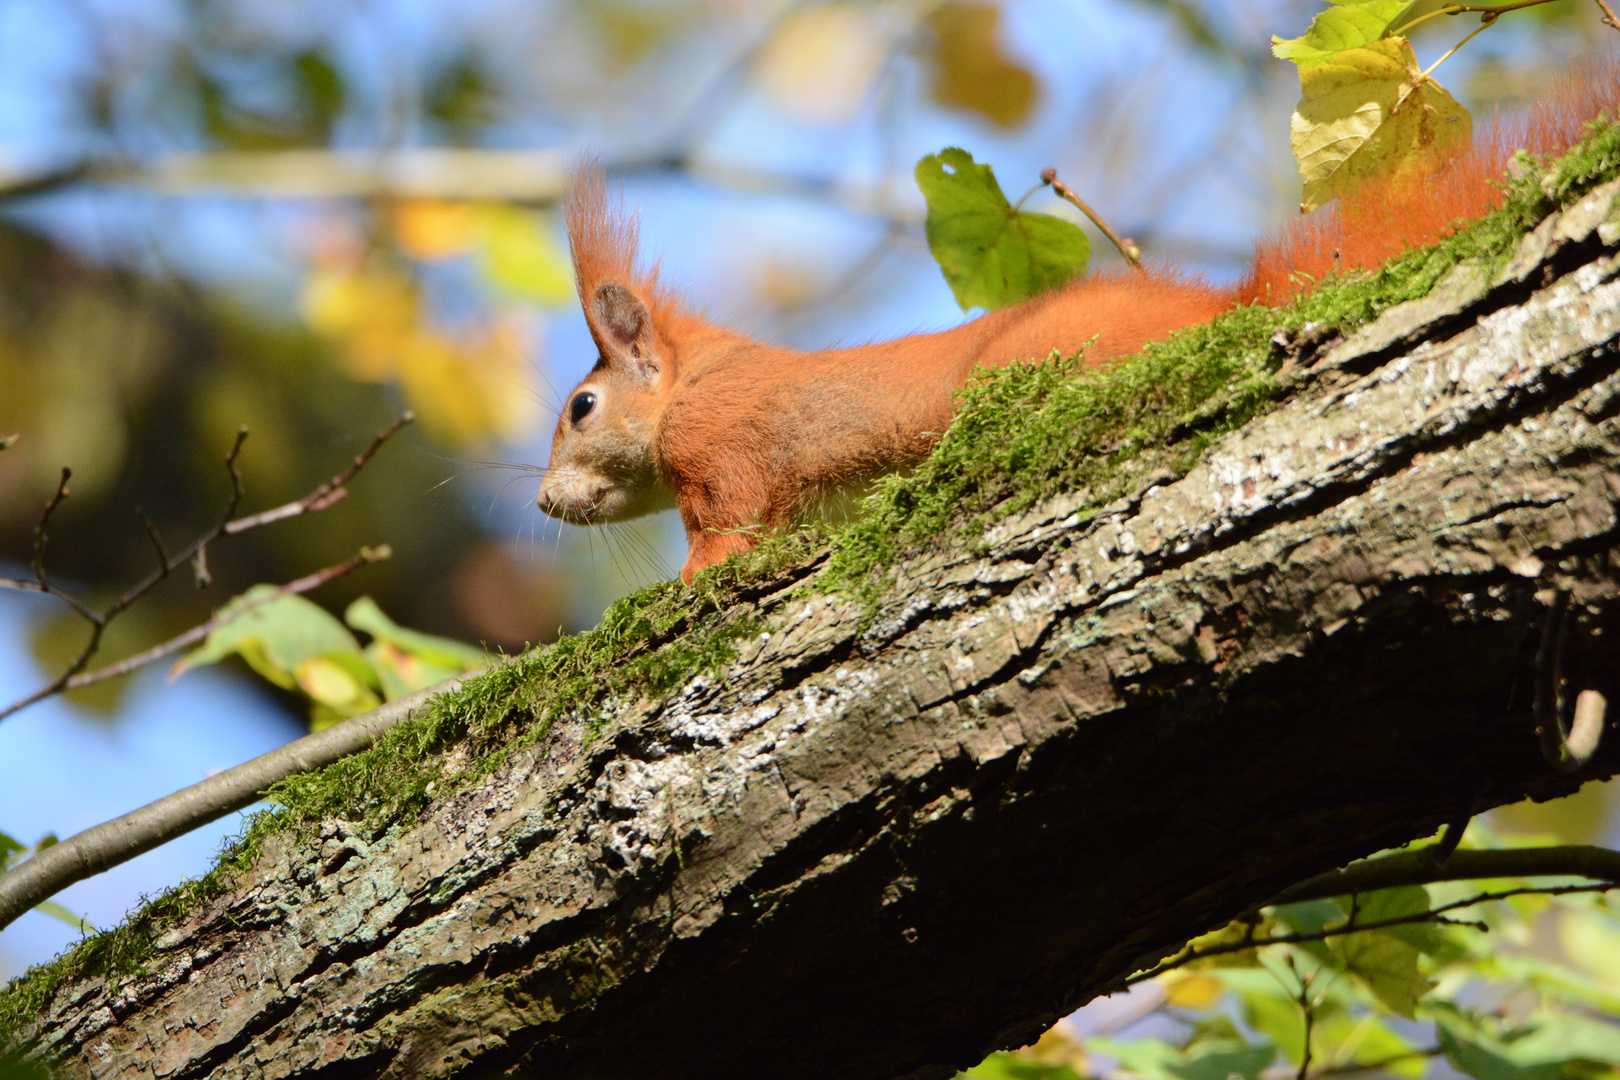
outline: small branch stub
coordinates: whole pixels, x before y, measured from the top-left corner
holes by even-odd
[[[1141,263],[1139,247],[1129,238],[1122,238],[1082,199],[1058,178],[1055,168],[1048,167],[1041,174],[1042,182],[1052,187],[1054,192],[1078,208],[1116,247],[1133,268],[1141,272],[1146,272]]]

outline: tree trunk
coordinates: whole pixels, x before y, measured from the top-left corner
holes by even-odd
[[[946,1077],[996,1048],[1027,1042],[1057,1018],[1178,946],[1303,879],[1505,801],[1561,795],[1620,766],[1613,737],[1578,778],[1551,769],[1538,751],[1533,704],[1538,678],[1616,696],[1620,281],[1611,184],[1537,230],[1504,273],[1459,270],[1429,299],[1394,310],[1350,339],[1298,359],[1287,401],[1210,449],[1197,465],[1082,523],[1063,498],[998,524],[983,551],[913,560],[875,622],[851,599],[794,597],[787,581],[749,600],[764,629],[720,678],[697,676],[669,696],[625,706],[607,736],[582,746],[580,721],[565,722],[481,783],[374,837],[330,821],[317,842],[273,841],[253,871],[166,936],[147,975],[60,987],[32,1032],[84,1076],[260,1077],[837,1078]],[[1573,618],[1561,657],[1536,657],[1558,595]]]

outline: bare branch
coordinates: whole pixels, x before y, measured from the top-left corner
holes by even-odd
[[[391,557],[391,548],[386,544],[375,548],[365,547],[354,557],[283,585],[273,593],[243,605],[226,615],[218,615],[162,643],[132,655],[119,662],[88,672],[77,674],[68,679],[65,688],[71,690],[128,674],[204,639],[214,630],[235,621],[252,610],[286,595],[302,594],[345,576],[362,567]]]
[[[225,771],[114,820],[92,828],[49,847],[0,876],[0,928],[65,887],[116,866],[175,837],[254,803],[270,786],[290,776],[323,766],[372,745],[387,731],[438,694],[452,690],[472,675],[464,675],[431,686],[292,742],[247,763]]]
[[[1121,238],[1089,205],[1058,178],[1055,168],[1048,168],[1041,173],[1042,182],[1053,187],[1054,192],[1079,209],[1115,246],[1134,269],[1145,273],[1140,260],[1140,250],[1134,242],[1126,238]]]
[[[47,502],[34,529],[34,542],[31,564],[36,581],[42,585],[49,585],[44,566],[44,555],[48,540],[46,529],[50,518],[56,509],[69,494],[68,482],[71,477],[71,468],[64,466],[55,492]]]
[[[159,565],[99,613],[49,583],[44,571],[45,525],[56,505],[67,495],[68,470],[64,468],[62,481],[36,527],[35,560],[36,582],[0,578],[0,587],[47,593],[65,602],[91,625],[91,634],[73,661],[51,681],[34,692],[0,708],[0,720],[67,688],[98,650],[108,622],[134,604],[181,565],[192,561],[197,568],[199,584],[207,584],[206,559],[208,546],[216,539],[285,518],[324,509],[340,500],[346,492],[343,486],[370,460],[379,447],[415,417],[407,412],[377,436],[346,470],[321,485],[306,498],[265,513],[241,519],[234,518],[244,492],[237,460],[249,431],[241,427],[224,461],[233,488],[219,522],[174,556],[168,555],[152,530],[148,531],[162,554]]]
[[[157,553],[159,565],[165,567],[165,573],[169,572],[170,562],[168,554],[157,528],[145,512],[143,508],[137,505],[134,509],[134,513],[141,524]]]
[[[234,535],[277,521],[325,509],[347,497],[346,485],[384,444],[415,418],[414,412],[407,410],[389,427],[377,435],[369,446],[354,458],[348,469],[323,483],[306,497],[255,515],[226,522],[222,531],[227,535]]]
[[[1441,865],[1436,865],[1427,846],[1360,862],[1316,877],[1289,888],[1267,902],[1272,905],[1326,898],[1399,886],[1486,878],[1579,876],[1599,881],[1620,881],[1620,852],[1588,844],[1507,850],[1457,851]]]
[[[1419,913],[1358,924],[1352,916],[1345,924],[1317,931],[1285,934],[1262,938],[1250,936],[1242,940],[1186,951],[1147,970],[1135,974],[1120,982],[1115,989],[1122,989],[1200,960],[1247,951],[1270,945],[1307,943],[1360,932],[1421,923],[1468,927],[1484,931],[1489,928],[1481,921],[1445,918],[1445,912],[1521,895],[1561,895],[1574,893],[1605,892],[1620,886],[1613,881],[1605,881],[1597,884],[1556,886],[1532,886],[1482,893]],[[1494,854],[1508,854],[1512,852],[1490,852]]]

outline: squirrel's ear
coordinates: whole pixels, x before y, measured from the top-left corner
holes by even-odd
[[[649,311],[645,303],[630,289],[618,282],[609,280],[598,285],[591,297],[587,315],[604,360],[611,366],[639,378],[649,380],[656,378],[664,366],[664,358],[660,356]]]

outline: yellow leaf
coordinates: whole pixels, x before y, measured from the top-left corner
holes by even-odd
[[[420,299],[413,283],[381,265],[371,265],[360,271],[325,269],[313,271],[305,282],[302,307],[305,318],[312,328],[338,341],[345,371],[352,377],[364,381],[385,381],[394,378],[403,342],[416,333]]]
[[[766,92],[781,109],[802,120],[823,123],[837,123],[847,120],[861,104],[884,58],[886,43],[880,27],[870,15],[849,4],[829,4],[803,7],[783,21],[756,60],[756,75]]]
[[[1003,53],[999,30],[1000,8],[990,3],[948,2],[936,7],[926,20],[937,41],[933,98],[944,106],[975,112],[1003,128],[1013,128],[1027,119],[1038,97],[1038,85],[1033,74]]]
[[[380,698],[342,666],[327,657],[312,657],[295,666],[294,673],[299,688],[315,701],[328,707],[341,716],[349,717],[380,705]]]
[[[490,282],[512,293],[549,305],[573,304],[576,300],[570,257],[553,236],[540,215],[509,205],[494,203],[481,206],[478,211],[478,230],[483,246],[482,270]]]
[[[1291,145],[1304,181],[1302,210],[1309,211],[1369,180],[1428,173],[1468,146],[1471,139],[1471,117],[1435,80],[1424,78],[1406,39],[1393,36],[1345,51],[1320,64],[1300,69],[1303,96],[1291,120]]]
[[[306,278],[302,289],[301,308],[305,320],[312,329],[325,334],[342,333],[357,325],[363,316],[363,301],[362,290],[356,275],[346,270],[330,269],[317,269]]]
[[[470,344],[455,342],[430,331],[422,331],[401,342],[398,357],[400,383],[406,397],[425,427],[440,441],[462,446],[485,444],[494,438],[517,435],[534,424],[539,407],[528,386],[526,357],[515,321],[503,318],[486,336]]]
[[[439,199],[407,199],[395,205],[392,220],[395,239],[400,249],[413,258],[425,261],[436,261],[464,254],[474,246],[478,217],[476,210],[468,203]]]
[[[1199,1011],[1211,1008],[1225,992],[1224,984],[1209,976],[1177,970],[1160,975],[1159,980],[1165,991],[1167,1003],[1175,1006]]]

